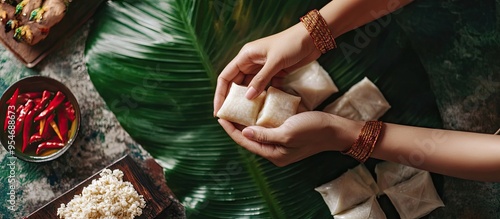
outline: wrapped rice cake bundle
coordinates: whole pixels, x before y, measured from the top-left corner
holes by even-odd
[[[349,89],[345,94],[335,101],[327,106],[323,111],[354,120],[363,121],[368,121],[377,120],[391,108],[389,104],[380,91],[366,76],[365,78]]]
[[[385,214],[381,208],[376,198],[376,196],[373,196],[363,203],[348,210],[347,210],[335,215],[334,216],[335,219],[385,219],[387,218]]]
[[[257,117],[265,99],[266,93],[265,91],[263,92],[257,97],[252,100],[248,100],[245,96],[247,89],[247,87],[239,85],[233,83],[227,96],[221,108],[217,113],[217,117],[233,122],[238,123],[242,125],[249,126],[255,125]]]
[[[362,115],[360,114],[356,108],[352,105],[350,100],[346,97],[342,96],[340,98],[335,101],[324,108],[323,111],[326,112],[341,116],[342,117],[358,121],[363,121]]]
[[[356,174],[359,175],[362,182],[363,183],[369,186],[373,193],[374,194],[379,194],[380,190],[378,185],[375,181],[373,177],[369,171],[364,164],[361,164],[356,167],[352,169],[351,169],[347,171],[351,171]]]
[[[436,208],[445,206],[437,193],[433,183],[429,172],[423,171],[414,176],[410,179],[385,190],[385,192],[393,204],[402,219],[409,219],[420,218],[428,214]]]
[[[338,92],[338,89],[329,75],[320,65],[317,61],[315,61],[293,72],[285,78],[285,83],[284,87],[287,92],[291,93],[296,94],[302,98],[302,102],[307,110],[312,110],[318,106],[332,94]]]
[[[292,116],[296,114],[298,106],[300,102],[301,98],[287,93],[273,87],[269,87],[265,98],[264,105],[258,116],[257,120],[256,125],[272,128],[277,127],[284,123],[285,120]]]
[[[332,215],[334,215],[352,208],[368,200],[371,196],[375,195],[371,188],[367,184],[363,183],[364,181],[361,177],[353,171],[347,171],[339,177],[314,189],[321,194],[330,211]]]
[[[422,172],[426,172],[426,171],[418,169],[408,166],[391,162],[382,162],[377,164],[375,168],[375,172],[377,176],[377,182],[379,187],[382,192],[387,189],[400,183],[405,181]]]

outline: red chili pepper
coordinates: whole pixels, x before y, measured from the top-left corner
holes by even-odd
[[[40,113],[36,118],[35,116],[35,121],[38,121],[47,116],[52,112],[63,102],[66,97],[65,96],[62,92],[58,91],[55,96],[49,104],[47,108]]]
[[[76,118],[74,109],[72,104],[68,101],[64,103],[65,107],[66,115],[70,121],[74,121]]]
[[[21,106],[20,105],[16,111],[16,115],[15,126],[14,130],[16,130],[20,129],[20,127],[17,127],[23,124],[18,124],[22,122],[18,121],[19,117],[20,119],[21,112],[23,112],[23,111],[25,107],[26,106],[22,105]],[[16,137],[18,134],[18,132],[16,131],[15,132]]]
[[[32,100],[29,100],[21,111],[16,121],[15,127],[15,131],[16,137],[21,131],[22,127],[25,120],[26,115],[31,111],[34,106],[34,104]]]
[[[33,121],[34,115],[35,117],[35,112],[34,110],[30,110],[26,116],[25,118],[23,130],[23,137],[22,152],[24,152],[28,145],[29,145],[31,129]]]
[[[46,120],[44,123],[43,128],[41,125],[40,129],[42,129],[41,134],[40,135],[44,137],[48,135],[49,135],[50,131],[50,123],[54,120],[55,116],[55,114],[51,114]]]
[[[51,137],[47,138],[50,139],[46,141],[48,142],[63,143],[59,138],[54,132],[49,132],[51,133]]]
[[[30,99],[31,101],[31,99],[24,97],[18,97],[17,99],[17,103],[23,105],[25,105]]]
[[[33,99],[33,100],[35,104],[35,106],[41,103],[41,98],[35,98],[37,99]]]
[[[36,133],[30,137],[30,144],[36,143],[38,142],[45,141],[52,142],[63,143],[55,133],[51,132],[47,132],[46,136],[42,136],[38,134],[40,133]]]
[[[14,93],[12,97],[8,100],[7,99],[8,109],[12,109],[11,108],[16,106],[18,93],[19,93],[19,89],[17,88]],[[7,112],[7,113],[4,124],[4,131],[7,131],[9,119],[7,118],[9,115],[9,110]]]
[[[24,107],[24,105],[22,105],[16,109],[16,116],[18,116]]]
[[[33,99],[25,97],[19,96],[17,102],[17,103],[22,105],[26,104],[29,100],[32,100],[35,104],[35,105],[39,103],[40,103],[41,99],[42,98],[33,98]]]
[[[26,93],[20,94],[18,98],[24,98],[33,99],[42,97],[42,92],[28,92]]]
[[[43,141],[45,139],[42,136],[37,133],[36,133],[30,137],[29,144],[33,144],[34,143]]]
[[[42,97],[39,103],[37,103],[34,109],[35,109],[35,114],[39,114],[49,102],[52,94],[49,91],[45,90],[42,95]]]
[[[57,115],[58,125],[59,131],[62,137],[62,141],[65,142],[67,142],[68,138],[68,119],[66,116],[66,112],[64,108],[60,107],[57,110]]]
[[[54,142],[45,142],[40,144],[39,143],[37,150],[36,149],[36,154],[39,155],[41,151],[48,149],[60,149],[64,147],[65,145],[64,143]]]
[[[19,88],[17,88],[14,93],[11,97],[7,102],[7,104],[11,105],[15,105],[17,103],[17,99],[19,92]]]

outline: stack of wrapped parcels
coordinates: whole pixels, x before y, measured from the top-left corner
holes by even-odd
[[[429,172],[407,166],[389,162],[382,162],[377,165],[375,169],[377,177],[376,183],[371,174],[363,164],[349,170],[339,177],[314,189],[319,192],[328,206],[332,215],[338,219],[382,219],[386,217],[377,200],[377,196],[383,195],[387,195],[402,219],[409,219],[420,218],[428,214],[436,208],[445,206],[437,193]]]
[[[245,95],[247,87],[233,83],[225,100],[217,115],[220,118],[247,126],[256,125],[267,127],[278,127],[289,117],[301,112],[313,110],[323,102],[330,96],[338,91],[338,89],[327,72],[315,61],[293,72],[285,78],[285,83],[281,90],[271,86],[258,97],[252,100],[245,99]],[[325,107],[323,111],[341,116],[350,119],[362,121],[377,120],[391,107],[380,91],[368,78],[364,78],[350,89],[345,94],[329,105]]]

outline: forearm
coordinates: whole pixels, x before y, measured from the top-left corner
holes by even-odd
[[[325,19],[334,37],[337,37],[349,31],[366,24],[383,16],[395,11],[396,10],[413,1],[411,0],[333,0],[322,8],[320,12]]]
[[[442,174],[461,178],[485,181],[500,181],[500,136],[474,133],[433,129],[421,128],[391,124],[385,124],[374,151],[371,157],[405,164],[418,168]]]

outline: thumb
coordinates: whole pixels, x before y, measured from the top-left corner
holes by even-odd
[[[253,99],[256,97],[265,90],[266,86],[270,83],[271,79],[280,71],[280,68],[277,62],[275,62],[268,60],[261,70],[257,73],[248,86],[248,89],[246,95],[245,95],[247,99]]]
[[[243,136],[254,141],[261,142],[259,143],[274,144],[281,144],[283,143],[282,138],[283,140],[282,134],[280,133],[278,128],[268,128],[257,126],[250,126],[252,127],[247,127],[242,130],[242,132]]]

